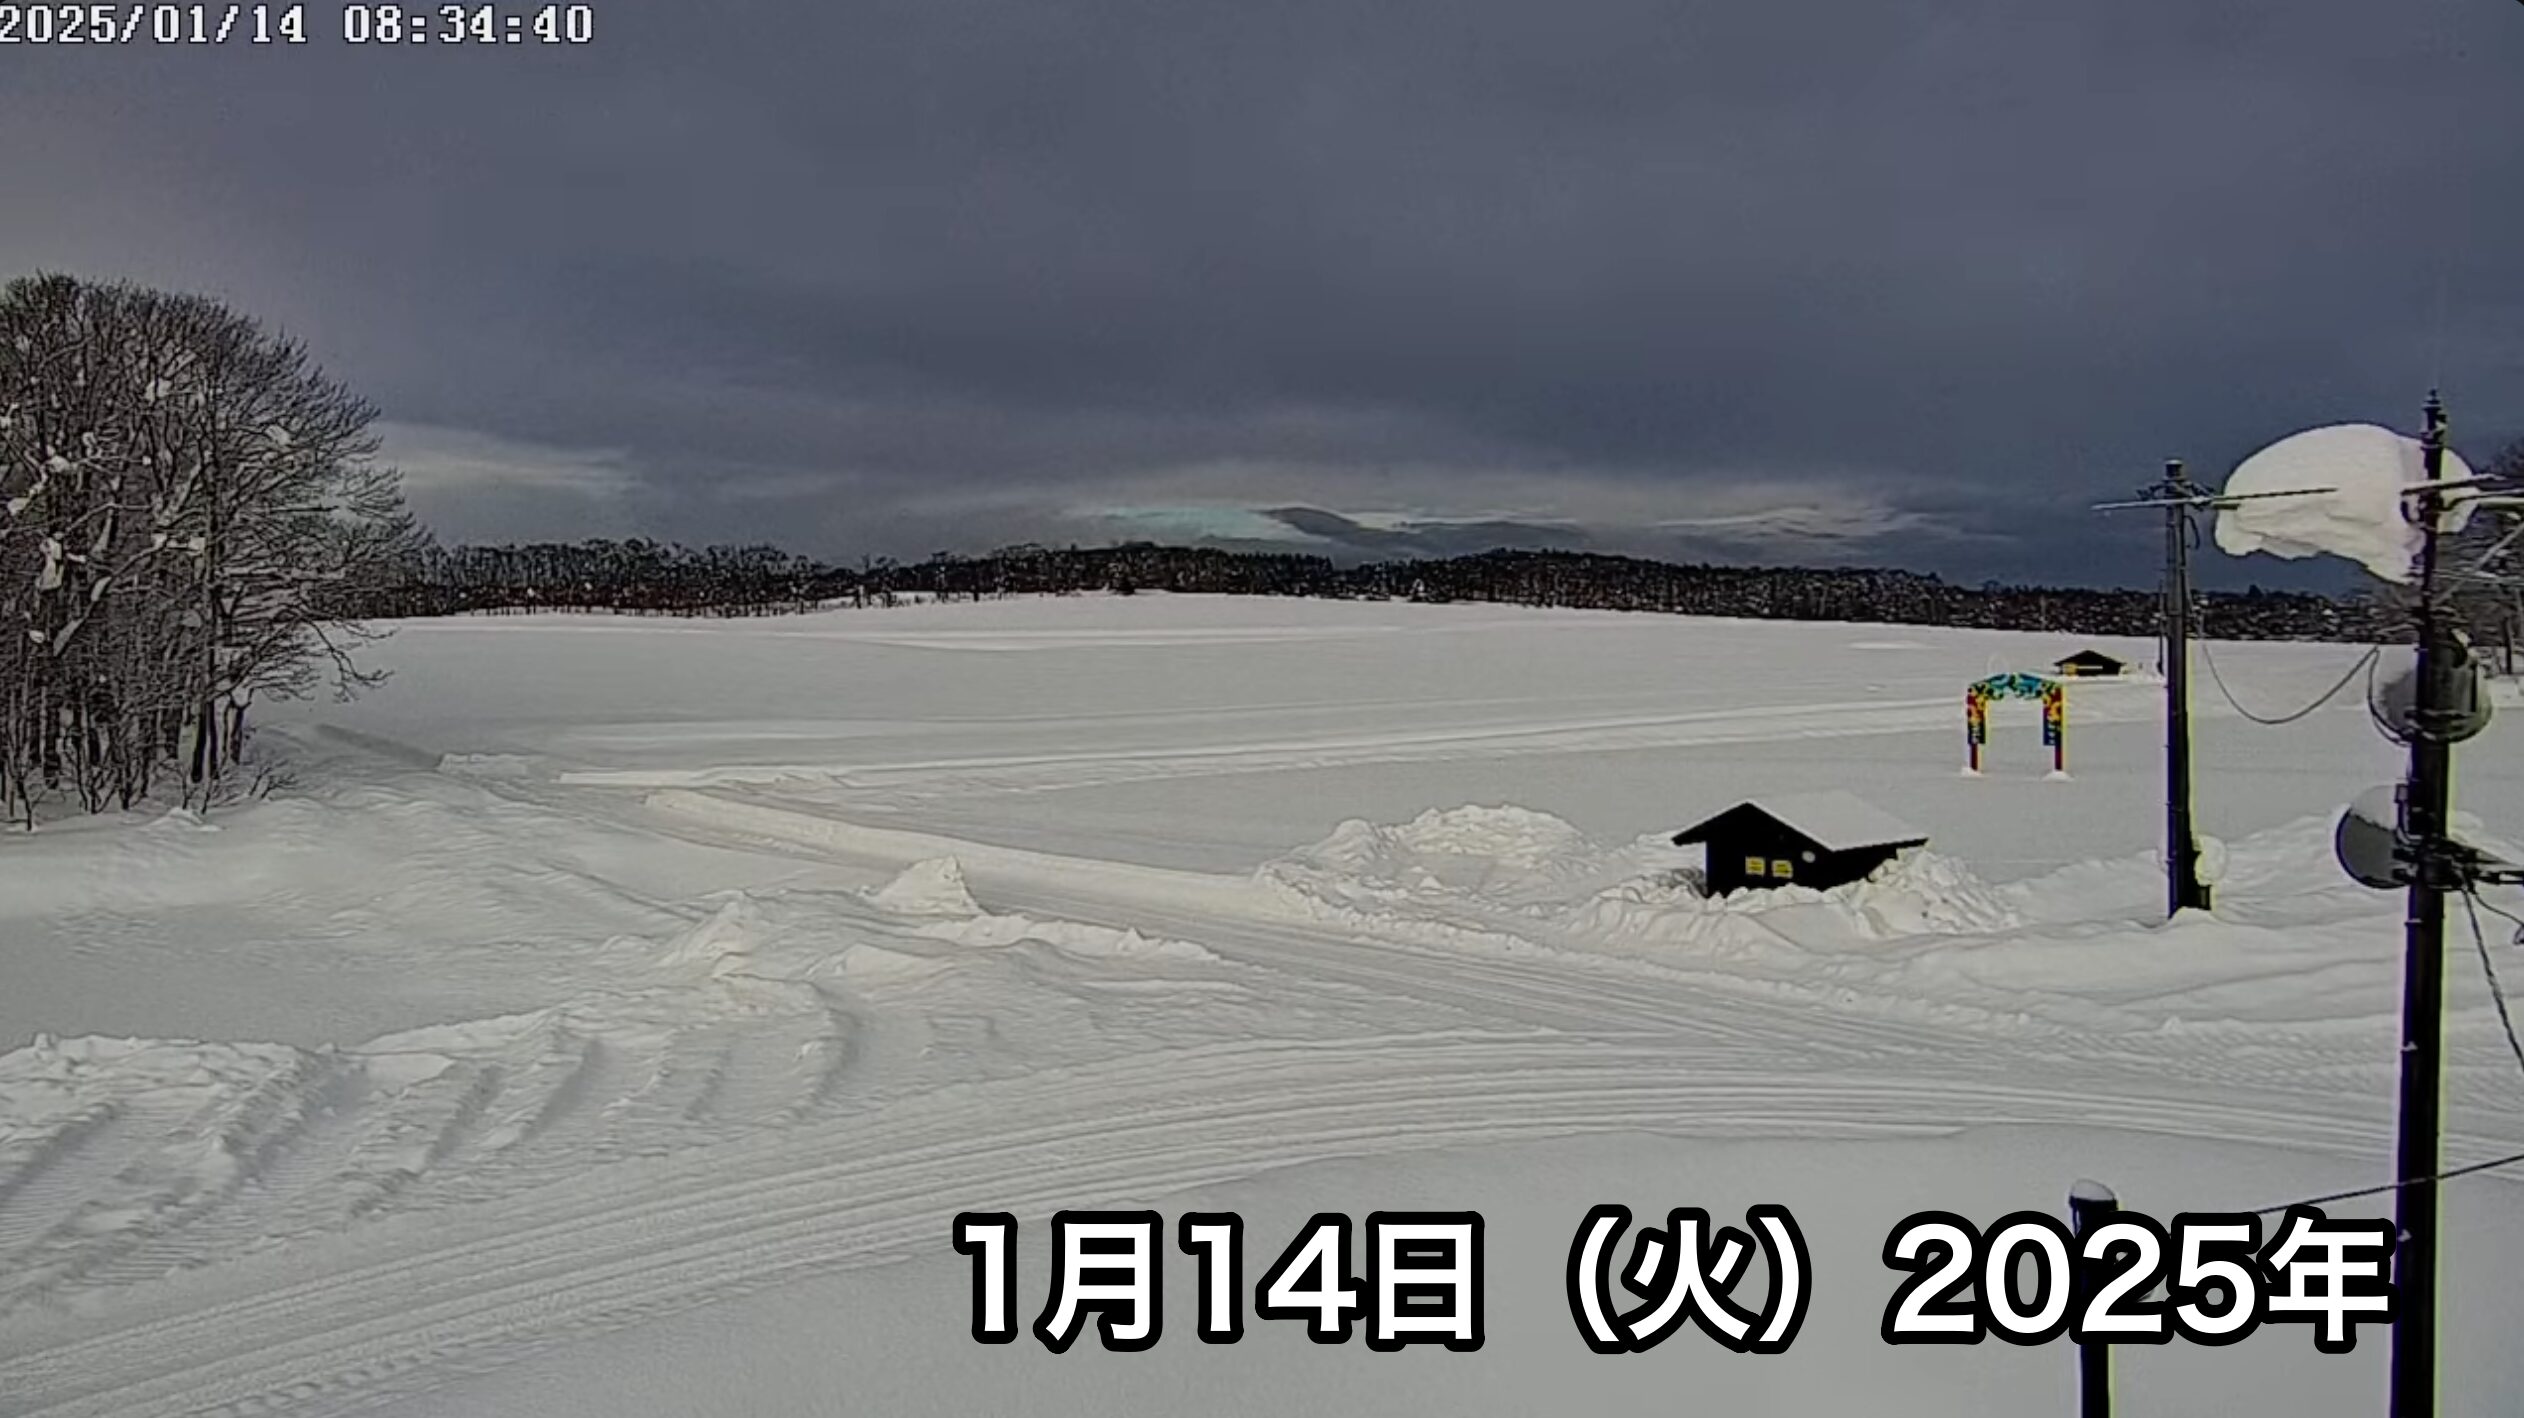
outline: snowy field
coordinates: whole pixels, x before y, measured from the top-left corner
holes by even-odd
[[[2078,649],[2067,637],[1584,613],[1149,596],[908,607],[723,623],[549,616],[408,623],[378,653],[397,677],[358,704],[294,706],[265,721],[294,781],[220,815],[64,823],[0,848],[0,1414],[482,1414],[1669,1412],[1690,1399],[1733,1413],[2073,1412],[2071,1348],[1886,1346],[1884,1237],[1912,1211],[2055,1211],[2081,1175],[2155,1216],[2264,1206],[2389,1178],[2400,901],[2350,885],[2329,858],[2330,813],[2400,767],[2353,694],[2286,728],[2248,723],[2200,675],[2200,815],[2219,873],[2214,917],[2162,925],[2160,687],[2136,681],[2072,687],[2068,779],[2052,780],[2032,705],[1994,705],[1985,777],[1961,774],[1963,684]],[[1017,1308],[1040,1308],[1054,1209],[1240,1210],[1248,1287],[1313,1211],[1472,1207],[1489,1219],[1488,1343],[1478,1354],[1323,1347],[1252,1315],[1238,1346],[1197,1343],[1189,1260],[1168,1266],[1166,1339],[1143,1355],[974,1344],[954,1214],[1004,1208],[1026,1223]],[[1578,1221],[1604,1200],[1639,1211],[1788,1204],[1812,1246],[1814,1311],[1788,1355],[1736,1357],[1689,1329],[1644,1356],[1593,1357],[1569,1317],[1562,1279]],[[1928,830],[1931,849],[1856,887],[1706,903],[1674,883],[1695,854],[1662,838],[1744,797],[1848,787]],[[2386,1335],[2331,1358],[2284,1324],[2235,1347],[2122,1350],[2123,1412],[2367,1414],[2381,1410]],[[2524,1189],[2485,1174],[2446,1187],[2446,1411],[2514,1412]],[[2448,1163],[2524,1148],[2524,1092],[2458,909],[2449,964]],[[2356,659],[2347,647],[2215,645],[2216,668],[2258,713],[2299,707]],[[2460,802],[2487,839],[2524,837],[2516,713],[2460,751]],[[2518,981],[2524,958],[2492,915],[2489,946]],[[2152,645],[2098,642],[2143,665]]]

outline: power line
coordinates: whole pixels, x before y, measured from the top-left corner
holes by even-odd
[[[2524,917],[2500,907],[2485,898],[2478,897],[2475,892],[2474,899],[2481,908],[2501,917],[2517,926],[2514,943],[2524,946]]]
[[[2466,886],[2463,895],[2478,955],[2507,1041],[2520,1069],[2524,1069],[2524,1042],[2519,1042],[2507,999],[2487,947],[2485,935],[2481,928],[2477,889]]]
[[[2317,1196],[2279,1205],[2253,1209],[2242,1214],[2261,1215],[2283,1212],[2293,1207],[2318,1205],[2339,1201],[2398,1192],[2415,1187],[2434,1184],[2460,1177],[2510,1166],[2524,1161],[2524,1151],[2441,1171],[2432,1175]]]
[[[2264,717],[2243,706],[2225,682],[2215,661],[2209,637],[2202,635],[2198,641],[2201,655],[2221,696],[2240,715],[2250,721],[2265,726],[2281,726],[2298,721],[2321,709],[2363,671],[2378,663],[2381,647],[2372,647],[2335,683],[2313,702],[2292,713],[2275,717]],[[2203,538],[2195,527],[2186,526],[2183,533],[2193,546],[2203,545]],[[2190,608],[2195,613],[2206,608],[2196,601]]]
[[[2463,892],[2477,948],[2505,1036],[2520,1068],[2524,1068],[2524,1040],[2519,1040],[2506,996],[2495,970],[2477,912],[2483,907],[2519,925],[2518,943],[2524,943],[2524,918],[2480,899],[2475,889],[2466,888]],[[2524,1161],[2524,1151],[2437,1172],[2433,1175],[2322,1195],[2276,1206],[2258,1208],[2244,1214],[2261,1215],[2283,1212],[2295,1206],[2311,1206],[2390,1193],[2514,1165]]]
[[[2252,722],[2266,726],[2281,726],[2303,719],[2327,704],[2371,665],[2377,662],[2381,650],[2372,647],[2354,663],[2344,675],[2313,702],[2291,713],[2275,717],[2256,714],[2238,701],[2223,679],[2207,641],[2204,637],[2199,643],[2203,660],[2221,695],[2236,712]]]
[[[2466,887],[2462,892],[2480,960],[2505,1037],[2520,1067],[2524,1069],[2524,1040],[2519,1040],[2506,996],[2488,951],[2478,912],[2483,907],[2519,925],[2517,941],[2524,944],[2524,918],[2480,899],[2477,890]],[[2524,1152],[2519,1152],[2439,1172],[2432,1176],[2328,1194],[2288,1204],[2257,1209],[2247,1214],[2260,1215],[2286,1211],[2292,1206],[2309,1206],[2394,1192],[2524,1162]]]

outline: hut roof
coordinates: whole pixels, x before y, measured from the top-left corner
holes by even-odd
[[[1678,833],[1673,840],[1679,846],[1705,841],[1711,830],[1727,818],[1748,809],[1773,818],[1829,850],[1840,851],[1883,845],[1913,846],[1928,841],[1928,833],[1844,790],[1828,790],[1746,801]]]

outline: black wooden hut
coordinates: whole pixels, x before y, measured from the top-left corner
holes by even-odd
[[[2054,663],[2055,672],[2061,677],[2109,677],[2123,675],[2128,669],[2125,661],[2090,648],[2078,651]]]
[[[1846,791],[1827,791],[1743,802],[1674,835],[1675,845],[1705,845],[1707,890],[1711,894],[1792,884],[1823,889],[1859,880],[1903,850],[1925,844],[1928,835]]]

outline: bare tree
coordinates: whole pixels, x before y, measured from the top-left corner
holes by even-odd
[[[2524,440],[2517,440],[2477,468],[2494,481],[2461,531],[2446,538],[2442,572],[2451,587],[2450,599],[2461,625],[2475,646],[2492,653],[2501,673],[2516,674],[2519,650],[2524,650],[2524,499]]]
[[[341,590],[418,542],[393,472],[374,463],[373,408],[315,369],[302,347],[207,299],[42,275],[0,288],[0,627],[0,811],[32,826],[40,799],[65,794],[90,810],[139,801],[169,764],[182,763],[185,798],[207,804],[242,749],[247,710],[259,695],[301,696],[329,680],[346,692],[373,680],[351,657],[364,632],[332,620]]]

